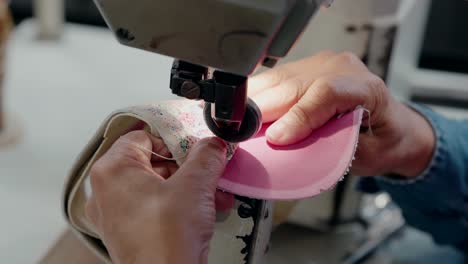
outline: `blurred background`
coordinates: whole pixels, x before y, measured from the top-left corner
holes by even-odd
[[[2,45],[2,83],[0,91],[0,209],[2,213],[0,223],[0,263],[63,263],[66,258],[68,263],[100,263],[67,232],[67,225],[61,213],[61,194],[64,181],[74,160],[106,116],[114,110],[126,106],[167,99],[172,97],[168,88],[172,59],[119,45],[107,28],[92,0],[11,0],[8,5],[12,23],[7,46]],[[357,54],[367,63],[371,70],[386,80],[393,94],[400,99],[428,104],[445,115],[455,118],[468,118],[468,16],[468,1],[424,0],[336,0],[331,8],[321,11],[309,26],[303,36],[283,63],[305,57],[323,49],[348,50]],[[354,178],[349,178],[333,190],[314,198],[301,201],[294,207],[287,203],[278,205],[279,211],[284,211],[282,224],[274,229],[268,263],[464,263],[461,254],[452,248],[436,246],[427,235],[406,226],[397,208],[386,194],[362,195],[354,189]],[[7,21],[6,8],[0,19]],[[2,25],[6,37],[7,27]],[[0,1],[5,6],[8,1]]]

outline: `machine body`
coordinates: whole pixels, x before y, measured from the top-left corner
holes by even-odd
[[[139,0],[135,1],[117,0],[94,0],[108,25],[122,44],[176,58],[171,73],[171,89],[173,93],[186,98],[206,101],[206,121],[209,128],[218,136],[230,142],[241,142],[255,135],[261,125],[261,114],[255,104],[247,98],[247,78],[260,64],[272,68],[279,59],[285,56],[301,34],[311,18],[321,6],[331,4],[332,0],[199,0],[195,1],[179,0]]]

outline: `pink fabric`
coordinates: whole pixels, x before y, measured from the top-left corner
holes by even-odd
[[[224,176],[219,180],[218,188],[234,194],[253,198],[278,200],[297,199],[314,196],[333,187],[343,176],[351,164],[357,144],[363,109],[357,109],[338,118],[334,118],[321,128],[313,132],[309,138],[297,144],[286,147],[280,147],[269,145],[264,135],[266,127],[255,138],[240,144],[228,144],[227,158],[229,160]],[[183,164],[188,153],[195,143],[202,138],[213,136],[207,127],[203,118],[203,106],[196,101],[182,100],[177,100],[142,106],[133,107],[122,111],[137,114],[162,138],[178,164]]]
[[[351,164],[357,144],[363,112],[362,108],[355,111],[329,121],[326,125],[312,133],[310,137],[300,143],[286,147],[279,147],[268,144],[264,135],[266,128],[265,126],[255,138],[241,144],[227,166],[224,176],[220,180],[218,185],[220,189],[236,194],[253,198],[278,200],[297,199],[314,196],[335,186],[348,170]]]

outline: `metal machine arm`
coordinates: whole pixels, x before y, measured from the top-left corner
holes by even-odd
[[[261,114],[253,101],[247,99],[247,78],[260,64],[272,68],[279,59],[285,56],[303,31],[310,19],[322,5],[329,5],[332,0],[199,0],[195,1],[179,0],[95,0],[108,25],[122,44],[176,58],[171,73],[171,89],[175,94],[191,99],[206,100],[205,117],[207,124],[214,134],[230,142],[238,142],[254,136],[261,126]],[[212,76],[208,76],[208,68],[216,69]]]

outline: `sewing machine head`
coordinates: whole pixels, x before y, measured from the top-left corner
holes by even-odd
[[[230,142],[239,142],[254,136],[261,126],[261,113],[253,101],[247,99],[247,78],[260,64],[272,68],[279,59],[285,56],[298,38],[314,13],[323,5],[329,5],[333,0],[199,0],[195,1],[179,0],[95,0],[108,25],[122,44],[173,57],[176,59],[172,67],[170,88],[174,94],[191,99],[200,99],[206,101],[205,112],[205,119],[209,128],[218,136]]]

